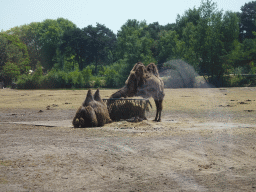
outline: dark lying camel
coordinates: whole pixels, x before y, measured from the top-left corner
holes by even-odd
[[[90,127],[103,126],[108,123],[112,122],[112,120],[110,119],[107,107],[102,100],[100,96],[99,90],[98,88],[93,97],[91,89],[90,91],[89,89],[85,100],[84,102],[83,102],[81,107],[79,107],[73,120],[73,123],[74,127]]]
[[[73,119],[73,125],[75,128],[82,127],[80,128],[90,127],[94,127],[98,126],[97,116],[96,116],[95,112],[91,106],[87,106],[87,107],[80,106],[76,113],[75,117]]]

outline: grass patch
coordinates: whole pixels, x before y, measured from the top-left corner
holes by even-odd
[[[256,110],[256,101],[255,103],[256,88],[253,87],[249,88],[206,88],[202,89],[198,88],[169,89],[165,89],[165,97],[163,103],[163,110],[165,114],[180,111],[191,113],[217,113],[220,111],[228,111],[239,112],[247,110]],[[0,101],[0,109],[18,109],[16,108],[24,109],[28,108],[33,109],[39,109],[46,110],[47,105],[52,109],[72,109],[76,110],[84,100],[88,90],[23,90],[3,89],[0,92],[1,103]],[[100,89],[101,98],[105,99],[109,98],[117,89]],[[151,97],[150,101],[153,108],[150,108],[150,116],[154,116],[156,108],[154,100]],[[247,104],[240,104],[242,103],[249,103]]]
[[[11,166],[12,165],[12,161],[6,160],[8,161],[4,161],[0,160],[0,165],[5,166]]]

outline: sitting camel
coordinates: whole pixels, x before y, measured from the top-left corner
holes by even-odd
[[[77,110],[76,114],[73,120],[73,123],[74,127],[87,127],[104,126],[104,124],[112,122],[112,120],[110,119],[107,107],[102,100],[99,93],[99,89],[98,88],[93,97],[91,90],[88,90],[87,96],[81,107]]]
[[[76,113],[75,117],[73,119],[73,125],[75,128],[79,128],[79,127],[83,128],[88,127],[94,127],[98,126],[97,116],[96,115],[94,109],[90,106],[85,107],[81,106],[80,106]]]
[[[153,97],[154,100],[156,105],[157,110],[156,114],[155,121],[161,121],[162,103],[165,95],[164,90],[164,84],[162,80],[159,76],[158,70],[155,64],[151,62],[146,68],[141,62],[137,62],[131,71],[130,74],[125,83],[125,86],[120,89],[109,97],[112,98],[119,98],[123,97],[125,98],[127,97],[140,96],[144,98],[148,98]],[[108,104],[109,105],[111,101],[111,99]]]

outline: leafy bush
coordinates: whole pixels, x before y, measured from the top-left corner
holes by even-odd
[[[90,87],[89,83],[92,77],[92,69],[89,67],[84,68],[81,72],[81,73],[84,79],[85,85],[86,87]]]
[[[44,77],[42,85],[42,88],[66,88],[67,80],[67,74],[63,71],[57,71],[53,70],[51,71],[45,76]]]
[[[238,87],[251,86],[255,86],[256,82],[256,80],[255,76],[251,75],[248,75],[244,76],[240,74],[241,75],[228,75],[224,76],[224,82],[225,82],[224,86],[227,87]]]
[[[82,71],[78,71],[78,70],[70,72],[67,72],[55,70],[51,70],[48,74],[44,76],[42,84],[42,88],[72,88],[70,87],[77,88],[83,88],[88,87],[90,86],[90,82],[89,82],[92,76],[91,71],[90,69],[86,69],[86,68]]]
[[[40,64],[38,64],[36,69],[34,73],[32,74],[24,74],[20,76],[19,77],[17,81],[17,88],[24,89],[34,89],[41,88],[42,85],[41,84],[43,80],[43,73],[42,68]]]
[[[33,76],[24,74],[20,76],[19,77],[16,83],[17,84],[17,88],[20,89],[34,89],[36,87],[33,82],[32,79],[32,77]]]
[[[117,71],[112,67],[108,67],[105,72],[106,87],[113,88],[111,87],[116,87],[117,83],[117,79],[118,75]]]
[[[250,69],[249,74],[256,74],[256,66],[254,62],[252,62],[254,61],[250,62],[249,67],[250,65]]]
[[[105,77],[100,77],[94,76],[90,82],[90,86],[93,87],[98,88],[102,87],[106,87],[106,82],[104,78]]]
[[[92,73],[93,65],[88,66],[81,71],[77,70],[69,72],[62,71],[55,69],[53,69],[44,76],[41,65],[38,65],[36,71],[31,75],[22,75],[17,82],[18,88],[23,89],[32,89],[45,88],[43,89],[52,88],[69,88],[73,87],[73,88],[106,87],[110,88],[123,86],[125,81],[129,75],[132,65],[128,65],[124,60],[122,60],[110,66],[106,67],[101,66],[98,76],[93,76]]]
[[[20,70],[18,66],[14,63],[10,62],[7,62],[3,67],[3,75],[4,73],[6,77],[11,80],[14,79],[16,79],[20,74]]]
[[[77,69],[76,71],[69,72],[68,75],[68,79],[69,83],[73,86],[71,87],[77,87],[79,85],[78,78],[78,77],[80,73]]]
[[[114,81],[114,87],[119,87],[123,86],[126,80],[129,75],[131,70],[133,67],[135,63],[131,64],[127,62],[127,60],[123,59],[125,60],[120,60],[112,65],[111,67],[117,72],[115,76],[113,77]]]
[[[230,86],[233,87],[237,87],[243,85],[245,82],[245,78],[244,80],[243,76],[239,75],[235,75],[231,77],[230,80]]]

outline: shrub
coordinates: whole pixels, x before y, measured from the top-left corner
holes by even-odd
[[[32,76],[24,74],[20,76],[19,77],[16,83],[17,84],[17,88],[20,89],[29,89],[34,88],[32,79]]]
[[[84,88],[85,86],[85,82],[83,76],[81,72],[80,71],[77,77],[75,87],[78,88]]]
[[[250,69],[249,74],[256,74],[256,66],[254,62],[252,62],[254,61],[250,62],[249,67],[250,65]]]
[[[63,71],[59,71],[53,70],[48,73],[48,74],[43,77],[41,85],[41,88],[66,88],[67,84],[67,74]]]
[[[102,77],[93,77],[93,83],[92,87],[98,88],[103,87],[107,86],[106,85],[106,82],[104,78]]]
[[[117,82],[117,78],[118,74],[115,69],[108,67],[105,72],[105,76],[104,74],[106,82],[106,87],[113,88],[111,87],[116,87]]]
[[[78,85],[78,79],[79,71],[77,70],[75,71],[73,71],[68,73],[68,77],[69,81],[73,87],[79,86]]]
[[[84,79],[85,85],[86,87],[90,87],[90,83],[89,83],[92,77],[92,69],[89,67],[87,67],[83,69],[81,73]]]
[[[3,67],[3,73],[6,77],[7,80],[7,84],[12,83],[10,82],[14,79],[18,79],[16,78],[20,75],[20,71],[19,66],[12,62],[7,62]]]
[[[20,76],[19,77],[16,83],[17,84],[17,88],[22,89],[34,89],[41,88],[42,86],[43,77],[43,73],[42,68],[40,64],[38,64],[36,69],[34,73],[32,74],[24,74]]]
[[[127,62],[127,60],[123,59],[125,60],[120,60],[112,65],[106,70],[105,75],[106,79],[106,83],[108,87],[119,87],[123,86],[126,80],[129,75],[131,68],[132,70],[133,65],[129,65]]]

